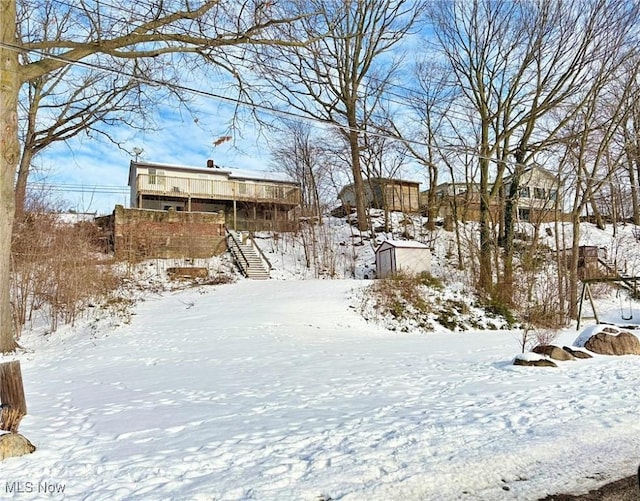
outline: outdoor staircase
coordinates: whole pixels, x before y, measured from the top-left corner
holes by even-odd
[[[270,273],[271,265],[266,257],[250,234],[243,235],[227,230],[227,241],[229,250],[236,264],[243,275],[249,279],[260,280],[270,279]]]
[[[626,270],[626,266],[622,267],[615,262],[604,258],[598,258],[599,265],[603,266],[609,276],[614,277],[619,288],[625,289],[633,293],[637,293],[637,277],[630,276]]]

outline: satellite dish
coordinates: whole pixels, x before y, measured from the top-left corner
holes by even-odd
[[[132,150],[132,151],[135,156],[135,160],[137,161],[139,156],[144,152],[144,149],[139,147],[134,147]]]

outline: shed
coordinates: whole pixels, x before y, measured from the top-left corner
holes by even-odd
[[[422,243],[414,241],[393,241],[389,240],[381,243],[375,251],[376,263],[376,270],[378,278],[384,278],[398,271],[403,271],[409,273],[415,274],[423,272],[430,273],[431,269],[431,253],[429,247]]]

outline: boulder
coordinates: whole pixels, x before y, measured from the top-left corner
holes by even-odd
[[[0,436],[0,461],[10,457],[16,457],[32,453],[36,450],[36,447],[27,439],[23,436],[17,433],[6,433],[1,435]]]
[[[516,365],[523,366],[546,367],[557,367],[556,363],[550,360],[546,359],[537,359],[533,360],[529,359],[522,359],[516,357],[513,364]]]
[[[532,351],[539,354],[544,355],[556,360],[562,361],[571,360],[575,360],[574,356],[570,353],[559,347],[551,345],[537,345]]]
[[[584,359],[593,358],[592,355],[581,350],[577,350],[567,346],[563,346],[563,349],[574,357],[578,359]]]
[[[624,355],[629,354],[640,355],[640,340],[630,332],[611,328],[606,328],[608,332],[615,331],[611,334],[604,331],[599,332],[588,339],[583,347],[595,353],[607,355]]]

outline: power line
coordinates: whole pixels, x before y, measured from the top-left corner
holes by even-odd
[[[62,56],[51,55],[35,49],[29,49],[25,52],[38,54],[43,59],[56,60],[72,66],[76,66],[108,72],[123,76],[148,85],[160,85],[169,87],[176,90],[199,96],[246,107],[273,115],[277,115],[287,118],[310,122],[370,136],[384,138],[418,146],[427,147],[426,143],[416,140],[401,138],[388,134],[357,129],[325,119],[314,117],[279,109],[264,105],[222,95],[182,85],[172,84],[154,79],[120,71],[94,63],[83,61],[75,61],[67,59]],[[466,153],[481,158],[471,150],[463,146],[457,148],[438,146],[440,150],[455,153]],[[0,42],[0,46],[10,50],[22,53],[26,51],[17,46]],[[508,161],[503,163],[512,164]],[[496,160],[491,158],[487,159]]]
[[[30,182],[29,186],[37,191],[54,191],[74,193],[85,193],[108,194],[117,194],[130,195],[130,188],[123,186],[111,185],[71,184],[42,182]]]
[[[225,96],[208,91],[201,90],[182,85],[172,84],[155,79],[142,77],[97,64],[84,61],[73,61],[60,56],[52,55],[36,49],[28,49],[27,52],[37,54],[43,59],[57,60],[69,65],[83,67],[108,72],[127,77],[142,83],[150,85],[161,85],[177,90],[206,98],[242,106],[261,111],[265,113],[342,129],[376,137],[380,137],[418,146],[426,147],[430,145],[422,141],[398,138],[394,135],[351,128],[326,119],[307,116],[253,102]],[[438,145],[434,147],[440,151],[458,154],[466,154],[478,158],[484,158],[493,162],[499,161],[492,157],[483,157],[474,150],[463,145],[455,146],[447,146]],[[24,49],[16,45],[0,43],[0,46],[22,53]],[[73,8],[79,8],[59,0],[55,0],[60,4]],[[515,162],[507,160],[499,162],[509,165],[515,165]],[[127,10],[120,8],[123,12],[134,13],[136,11]],[[115,10],[120,10],[111,4],[107,4]],[[150,6],[154,4],[145,3]],[[406,90],[410,89],[399,87]],[[390,101],[397,104],[401,103]]]

